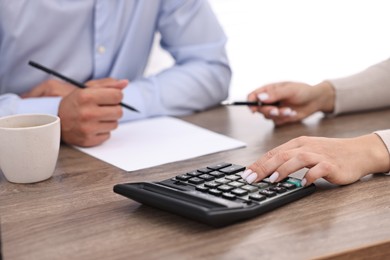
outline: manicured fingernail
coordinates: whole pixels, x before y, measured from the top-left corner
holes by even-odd
[[[279,175],[279,173],[275,171],[269,178],[269,180],[272,184],[273,183],[278,179]]]
[[[245,179],[253,172],[251,169],[246,169],[241,175],[242,178]]]
[[[290,116],[292,111],[292,109],[290,108],[285,108],[287,109],[283,110],[282,114],[285,116]]]
[[[276,108],[270,110],[270,115],[273,116],[279,116],[279,110]]]
[[[290,114],[290,117],[293,117],[297,115],[297,112],[294,110],[292,110]]]
[[[301,181],[301,186],[304,187],[305,186],[307,182],[306,178],[303,178]]]
[[[254,172],[253,172],[244,180],[248,181],[246,182],[250,184],[253,183],[257,178],[257,174]]]
[[[260,101],[264,101],[268,99],[269,97],[270,96],[266,93],[259,93],[261,94],[257,94],[259,95],[257,96]]]

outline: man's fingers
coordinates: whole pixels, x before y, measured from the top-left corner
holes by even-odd
[[[94,139],[96,135],[101,135],[108,134],[113,130],[115,130],[118,126],[118,122],[116,121],[107,121],[103,122],[97,121],[91,121],[81,124],[80,124],[78,132],[79,132],[79,136],[84,138],[86,140]]]
[[[123,95],[121,91],[116,89],[108,88],[103,88],[99,89],[84,89],[79,91],[78,96],[78,100],[80,104],[84,104],[93,103],[99,105],[116,105],[120,103],[123,97]]]
[[[100,134],[92,135],[87,138],[79,139],[81,140],[76,139],[72,139],[72,143],[76,142],[77,144],[78,145],[84,147],[90,147],[98,145],[104,142],[110,138],[110,133],[104,133]],[[77,142],[74,140],[78,140]]]
[[[110,78],[104,78],[106,79],[93,80],[86,82],[85,85],[90,88],[111,88],[122,89],[126,87],[128,85],[129,81],[125,79],[123,80],[118,80]]]

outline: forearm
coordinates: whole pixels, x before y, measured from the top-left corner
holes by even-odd
[[[229,85],[231,76],[231,72],[228,66],[224,64],[212,64],[202,61],[192,62],[179,66],[175,66],[155,76],[134,81],[124,90],[124,97],[123,102],[132,105],[138,109],[141,113],[136,113],[125,110],[122,121],[131,120],[155,116],[168,115],[178,116],[192,113],[196,111],[200,111],[216,105],[227,98]]]
[[[327,80],[334,86],[336,92],[334,109],[333,113],[336,114],[366,110],[386,107],[390,105],[390,59],[372,66],[361,72],[351,76],[343,78],[331,80]]]

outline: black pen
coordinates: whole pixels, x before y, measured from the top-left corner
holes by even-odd
[[[45,67],[35,62],[31,61],[30,60],[28,64],[36,68],[46,72],[55,76],[71,84],[83,89],[83,88],[87,88],[85,85],[72,79],[65,76],[55,71]],[[128,105],[121,102],[120,104],[121,106],[133,111],[138,112],[139,112],[138,110]]]
[[[279,106],[280,104],[280,102],[266,103],[259,101],[234,101],[232,102],[228,101],[224,101],[220,104],[225,105],[231,105],[235,106],[239,105],[254,106]]]

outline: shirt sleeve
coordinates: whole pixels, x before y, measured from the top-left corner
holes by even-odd
[[[376,134],[380,137],[387,148],[387,149],[389,152],[389,157],[390,155],[390,129],[386,130],[384,130],[373,132]],[[389,173],[386,173],[386,175],[390,175],[390,171]]]
[[[129,86],[125,89],[123,102],[130,104],[138,109],[140,114],[125,110],[122,121],[133,119],[163,115],[184,115],[203,110],[216,105],[227,98],[231,75],[229,64],[225,49],[226,37],[207,1],[199,0],[170,0],[162,2],[157,24],[157,28],[161,35],[161,46],[171,54],[175,61],[175,65],[168,69],[148,78],[142,78],[131,82]]]
[[[327,80],[334,86],[336,93],[334,114],[338,114],[386,107],[390,105],[390,59],[389,59],[372,66],[361,72],[348,77],[330,80]]]
[[[18,95],[14,94],[6,94],[4,95],[0,95],[0,116],[4,116],[16,114],[39,113],[58,115],[58,109],[61,97],[49,97],[33,98],[21,99]]]

